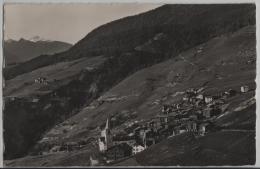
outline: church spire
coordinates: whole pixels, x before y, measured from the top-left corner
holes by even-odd
[[[107,119],[105,129],[109,130],[110,128],[110,121],[108,117]]]

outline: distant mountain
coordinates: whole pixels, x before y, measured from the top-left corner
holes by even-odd
[[[18,41],[10,39],[5,41],[4,42],[4,56],[6,60],[6,65],[15,65],[15,64],[27,61],[41,55],[46,54],[53,54],[65,51],[69,49],[72,45],[68,43],[57,41],[53,41],[41,39],[38,35],[28,40],[22,38]]]

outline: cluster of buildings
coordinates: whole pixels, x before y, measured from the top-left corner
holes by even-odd
[[[34,84],[35,83],[41,84],[48,85],[48,82],[46,78],[44,77],[38,77],[38,78],[34,80]]]
[[[203,89],[188,89],[180,102],[175,104],[167,105],[163,105],[160,113],[156,116],[146,121],[142,121],[141,123],[133,123],[124,130],[124,134],[112,135],[110,127],[110,121],[108,118],[105,127],[101,132],[101,136],[98,140],[99,150],[108,162],[113,161],[137,154],[150,146],[170,137],[173,137],[182,133],[191,132],[198,137],[204,136],[209,131],[215,130],[213,124],[215,117],[219,115],[225,111],[225,101],[228,97],[232,97],[236,95],[237,91],[230,89],[227,91],[213,95],[205,95],[202,93]],[[249,91],[249,86],[241,86],[241,94]]]

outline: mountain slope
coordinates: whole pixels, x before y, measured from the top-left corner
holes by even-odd
[[[133,74],[105,93],[83,109],[77,114],[60,124],[51,129],[43,135],[41,140],[37,143],[32,152],[37,153],[42,151],[48,153],[48,148],[70,142],[76,142],[96,138],[100,135],[98,128],[104,124],[107,117],[110,116],[120,119],[112,132],[126,128],[129,122],[137,120],[148,119],[155,116],[160,113],[163,104],[172,103],[177,103],[184,97],[182,92],[190,88],[197,88],[204,87],[205,94],[214,94],[232,89],[239,91],[241,85],[249,85],[251,90],[247,93],[243,94],[239,94],[227,100],[228,107],[224,114],[217,118],[215,125],[221,129],[198,139],[191,136],[180,136],[164,141],[149,148],[147,150],[132,158],[116,165],[243,165],[254,164],[255,159],[254,144],[255,120],[256,116],[255,111],[255,90],[256,65],[255,61],[256,57],[256,51],[255,26],[247,26],[232,34],[227,34],[214,38],[207,42],[186,51],[171,59],[141,70]],[[31,156],[11,161],[7,161],[6,165],[17,166],[15,165],[29,166],[41,161],[42,157],[48,161],[50,155],[36,156],[33,160]],[[43,164],[47,166],[55,165],[62,166],[64,163],[59,158],[61,156],[70,162],[71,157],[65,152],[53,153],[50,158],[57,157],[56,162]],[[82,158],[74,161],[66,165],[82,165]],[[88,165],[88,158],[91,153],[87,151],[85,164]],[[80,154],[85,149],[73,151],[73,154]],[[186,142],[191,148],[182,149]],[[95,140],[87,145],[91,145],[95,149]],[[185,152],[178,154],[179,149]],[[172,151],[164,152],[165,149],[168,149]],[[218,142],[212,141],[218,139]],[[96,151],[92,149],[92,153]],[[177,142],[181,144],[174,144]]]
[[[166,166],[217,166],[250,165],[255,165],[255,134],[251,132],[233,131],[226,131],[224,132],[218,132],[210,134],[204,137],[199,138],[195,138],[192,134],[187,133],[168,139],[151,147],[132,158],[119,163],[114,165],[121,166],[161,166],[162,164]]]
[[[96,133],[91,130],[102,124],[108,114],[121,114],[121,111],[127,110],[123,119],[136,117],[138,111],[138,118],[149,117],[157,113],[162,108],[154,103],[157,98],[164,98],[179,90],[184,90],[192,85],[210,84],[209,88],[226,84],[227,89],[235,80],[237,87],[243,82],[238,80],[235,76],[226,77],[228,79],[225,83],[214,80],[217,73],[224,77],[222,70],[231,73],[240,67],[225,67],[221,69],[215,68],[214,63],[222,64],[222,60],[231,66],[237,56],[238,44],[245,45],[240,48],[246,50],[250,48],[250,57],[255,57],[255,49],[251,49],[255,42],[254,26],[250,29],[254,33],[249,33],[249,40],[246,33],[232,38],[232,32],[249,24],[254,24],[255,5],[183,5],[167,5],[150,12],[112,22],[95,30],[68,51],[54,55],[47,55],[41,56],[19,65],[6,70],[5,76],[7,80],[4,90],[5,103],[4,118],[5,159],[12,159],[27,155],[29,151],[35,153],[41,152],[41,144],[34,149],[33,146],[47,130],[56,130],[53,126],[80,112],[77,116],[73,117],[80,127],[68,132],[66,137],[63,137],[62,129],[58,128],[59,137],[70,140],[86,137],[89,132]],[[209,53],[200,57],[194,56],[198,49],[193,47],[223,33],[228,33],[213,40],[208,48]],[[247,65],[241,62],[241,69],[250,70],[242,72],[236,76],[242,76],[246,82],[255,77],[255,67]],[[169,58],[173,58],[154,67],[138,71],[146,67],[153,65]],[[173,72],[177,72],[183,76],[178,83],[174,82],[176,74]],[[38,83],[34,81],[41,77],[46,77],[46,83]],[[223,42],[233,44],[232,48],[227,48],[227,44],[222,46]],[[121,41],[125,41],[120,48],[115,47]],[[187,49],[191,49],[182,55],[178,54]],[[54,139],[54,142],[64,142],[65,140]],[[92,101],[104,94],[105,95],[95,102]],[[128,26],[134,23],[139,26]],[[156,21],[150,23],[152,17]],[[117,34],[122,28],[122,34]],[[194,62],[199,62],[197,67]],[[230,39],[236,39],[233,43]],[[92,41],[91,45],[86,41]],[[13,125],[11,121],[17,121]],[[104,47],[108,46],[110,51]],[[177,83],[178,88],[174,88]],[[54,145],[48,142],[47,144]]]
[[[44,66],[67,60],[76,59],[82,57],[91,57],[100,55],[113,56],[117,56],[123,53],[128,52],[135,51],[136,47],[142,45],[152,39],[157,34],[162,33],[167,36],[157,42],[153,43],[157,54],[163,54],[164,57],[170,56],[190,47],[206,41],[215,36],[220,35],[226,32],[231,32],[249,24],[255,24],[255,6],[251,4],[233,4],[217,5],[165,5],[154,10],[141,14],[121,19],[104,25],[94,30],[72,47],[68,52],[54,55],[55,56],[40,56],[26,63],[17,66],[4,72],[4,76],[6,79],[10,79],[20,74],[25,73]]]
[[[20,41],[10,40],[8,40],[4,42],[4,56],[6,60],[6,65],[11,65],[21,63],[29,60],[41,55],[46,54],[53,54],[57,53],[62,52],[70,48],[73,45],[64,42],[54,41],[31,41],[23,39],[18,40]]]

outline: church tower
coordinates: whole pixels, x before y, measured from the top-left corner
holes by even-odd
[[[112,139],[110,127],[110,118],[107,118],[106,124],[104,129],[101,132],[101,137],[99,139],[99,148],[101,152],[105,152],[108,148],[112,146]]]

